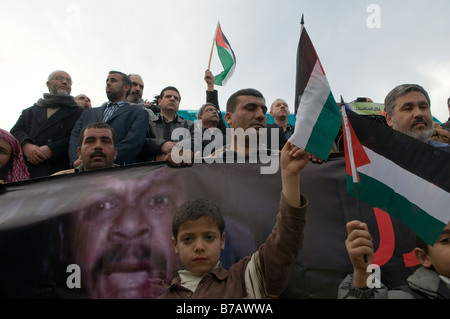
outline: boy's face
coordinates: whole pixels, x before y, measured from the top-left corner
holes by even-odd
[[[434,246],[428,246],[428,257],[430,265],[432,265],[438,274],[445,277],[450,278],[450,223],[448,223],[444,230],[439,237]]]
[[[183,222],[179,228],[178,235],[176,241],[172,236],[172,240],[176,254],[179,254],[181,262],[186,269],[195,274],[202,275],[212,270],[219,260],[221,251],[224,249],[225,243],[225,234],[220,234],[217,224],[209,217],[203,216],[196,220]]]

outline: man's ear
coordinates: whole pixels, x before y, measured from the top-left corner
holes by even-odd
[[[114,161],[116,159],[118,152],[118,150],[115,146],[114,157]]]
[[[393,126],[392,123],[393,125],[392,120],[392,115],[388,113],[386,113],[385,118],[387,123],[389,127],[392,127]]]
[[[221,238],[221,246],[220,244],[221,250],[224,250],[225,246],[225,232],[223,232]]]
[[[414,253],[417,259],[420,263],[420,264],[426,268],[430,268],[432,265],[429,256],[423,249],[417,247],[414,249]]]
[[[177,244],[176,240],[172,235],[172,238],[171,238],[174,249],[175,254],[178,254],[179,252],[178,247],[177,249]]]
[[[234,114],[230,112],[226,112],[224,116],[224,118],[227,123],[229,127],[231,127],[232,121],[232,114]]]
[[[78,158],[81,160],[81,149],[79,146],[77,149]]]

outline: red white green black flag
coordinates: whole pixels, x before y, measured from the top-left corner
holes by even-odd
[[[295,88],[295,131],[289,141],[293,144],[317,156],[322,159],[327,160],[335,138],[338,134],[341,123],[341,117],[339,109],[331,91],[330,87],[323,68],[312,42],[303,24],[303,18],[302,16],[301,33],[297,53],[296,87]]]
[[[450,182],[448,178],[450,174],[450,154],[443,148],[437,148],[397,131],[368,119],[349,110],[343,109],[342,114],[349,118],[344,123],[344,139],[347,173],[347,194],[354,196],[356,186],[359,199],[373,206],[379,208],[400,220],[410,228],[429,245],[433,245],[450,219],[448,208],[450,201]],[[353,152],[353,161],[349,158]]]
[[[221,86],[225,85],[228,80],[232,75],[234,71],[236,64],[236,58],[234,52],[231,47],[229,42],[223,33],[219,21],[218,23],[215,35],[215,41],[217,49],[218,55],[224,70],[219,74],[215,76],[215,84]]]

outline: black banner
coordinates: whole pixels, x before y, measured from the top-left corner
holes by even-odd
[[[189,198],[209,198],[219,203],[226,220],[226,244],[221,260],[226,268],[244,256],[253,253],[271,231],[277,214],[281,191],[280,171],[271,175],[260,174],[260,164],[215,164],[195,164],[191,167],[175,168],[160,164],[141,164],[82,173],[41,178],[22,182],[0,185],[0,297],[13,298],[154,298],[162,292],[161,280],[169,283],[181,266],[171,244],[171,219],[176,208]],[[369,225],[376,249],[374,262],[380,266],[380,280],[390,288],[402,284],[416,268],[417,262],[410,256],[415,244],[413,232],[397,220],[371,206],[360,203],[361,213],[357,211],[355,198],[346,194],[345,162],[343,156],[336,156],[322,165],[309,163],[301,173],[301,191],[309,200],[308,214],[303,248],[291,269],[289,284],[281,298],[322,299],[335,299],[340,281],[353,270],[345,248],[347,221],[360,218]]]

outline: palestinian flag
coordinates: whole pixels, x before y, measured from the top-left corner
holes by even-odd
[[[234,52],[231,47],[227,39],[223,33],[220,24],[218,22],[215,38],[216,45],[219,58],[224,69],[224,71],[219,74],[215,76],[215,80],[214,83],[221,86],[225,85],[228,80],[232,75],[234,71],[236,63],[236,58]]]
[[[294,135],[288,140],[293,144],[317,156],[322,159],[327,160],[331,149],[342,123],[339,109],[332,93],[323,68],[315,49],[307,32],[304,26],[302,17],[302,23],[301,34],[297,52],[297,59],[295,103],[295,114],[296,114]]]
[[[355,186],[360,200],[380,209],[397,218],[412,229],[417,235],[430,245],[433,245],[450,219],[449,207],[450,199],[450,154],[443,149],[434,147],[409,136],[378,123],[372,121],[347,109],[348,126],[344,131],[350,131],[351,135],[344,134],[344,140],[347,169],[347,193],[355,197]],[[358,176],[354,181],[350,166],[349,151],[353,152],[354,156],[353,162]]]

